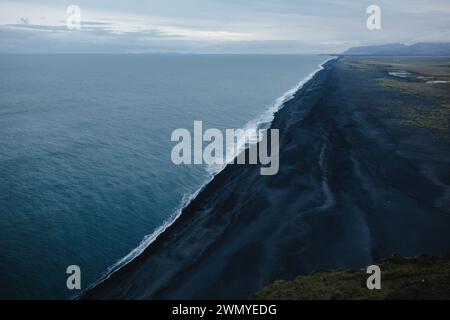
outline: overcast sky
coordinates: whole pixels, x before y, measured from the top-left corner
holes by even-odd
[[[383,43],[450,42],[450,0],[392,0],[388,1],[342,0],[133,0],[116,1],[110,0],[52,0],[18,1],[0,0],[0,53],[43,53],[137,53],[168,52],[191,53],[338,53],[352,46]],[[367,15],[366,10],[371,3],[381,7],[381,30],[368,30],[366,26]],[[67,16],[66,10],[69,5],[78,5],[81,10],[81,30],[69,30],[66,24]]]

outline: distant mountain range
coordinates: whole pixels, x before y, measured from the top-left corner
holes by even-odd
[[[345,51],[342,55],[385,55],[390,56],[394,55],[407,56],[450,56],[450,43],[417,43],[412,45],[398,44],[374,45],[370,46],[366,46],[354,47],[349,49]]]

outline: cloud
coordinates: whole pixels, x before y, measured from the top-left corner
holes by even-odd
[[[382,11],[382,30],[369,32],[366,27],[366,7],[374,2],[370,0],[353,1],[349,0],[195,0],[188,1],[176,0],[129,0],[125,2],[114,2],[107,0],[78,0],[82,15],[81,31],[68,31],[65,24],[67,16],[66,7],[55,0],[41,0],[31,3],[22,0],[14,1],[7,0],[0,3],[0,51],[30,52],[40,50],[51,52],[83,52],[104,52],[109,50],[113,52],[189,52],[269,52],[302,53],[339,52],[355,45],[389,42],[441,41],[450,41],[450,21],[448,17],[450,6],[449,0],[417,0],[377,1]]]
[[[21,24],[7,24],[2,27],[9,28],[13,28],[29,30],[44,31],[54,32],[59,31],[66,31],[68,27],[62,26],[57,26],[41,25],[37,25],[28,23],[26,23]]]

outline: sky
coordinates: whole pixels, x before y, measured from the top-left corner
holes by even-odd
[[[0,53],[301,53],[339,53],[353,46],[388,43],[450,42],[450,0],[304,0],[100,0],[35,0],[24,1],[0,0]],[[369,30],[365,24],[369,15],[365,12],[369,5],[378,5],[381,11],[381,30]],[[67,26],[67,7],[74,4],[80,8],[81,18],[80,30],[70,30]]]

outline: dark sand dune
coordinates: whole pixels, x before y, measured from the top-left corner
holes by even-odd
[[[443,200],[448,193],[450,151],[448,146],[420,133],[403,132],[400,128],[389,127],[365,111],[385,106],[388,102],[398,98],[399,93],[375,86],[370,80],[377,75],[372,72],[357,72],[339,60],[332,61],[298,92],[275,117],[272,127],[280,129],[280,170],[276,176],[261,176],[259,165],[229,165],[213,180],[183,212],[180,218],[136,259],[84,294],[84,299],[103,298],[247,298],[276,279],[289,279],[319,268],[350,268],[361,267],[395,252],[405,255],[424,253],[439,255],[450,253],[450,212]],[[421,137],[421,144],[409,143],[415,134]]]

